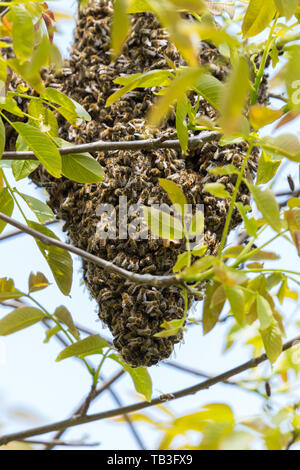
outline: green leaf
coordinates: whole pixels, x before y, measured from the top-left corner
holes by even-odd
[[[11,96],[7,95],[6,97],[0,97],[0,107],[1,109],[6,111],[19,117],[23,117],[25,115],[24,114],[18,106],[15,100]]]
[[[115,354],[111,354],[109,357],[121,365],[125,371],[129,373],[133,381],[136,391],[144,396],[147,401],[151,402],[152,392],[152,381],[150,376],[146,368],[139,367],[137,368],[133,368],[128,365],[122,361],[120,357]]]
[[[47,344],[53,336],[54,336],[61,331],[62,331],[62,328],[58,325],[56,325],[56,326],[52,328],[47,330],[46,333],[46,337],[44,341],[45,344]]]
[[[261,146],[267,151],[276,155],[287,158],[292,161],[296,162],[300,162],[300,144],[299,140],[297,136],[292,134],[282,134],[275,138],[267,137],[263,138],[261,142]]]
[[[91,155],[87,154],[72,154],[68,155],[62,155],[62,171],[63,175],[71,180],[75,181],[79,183],[97,183],[103,181],[105,177],[104,169],[102,167]]]
[[[234,174],[238,175],[239,174],[239,170],[232,164],[224,166],[220,167],[216,167],[208,171],[210,173],[216,176],[221,175],[229,175]]]
[[[39,129],[27,124],[20,122],[15,122],[13,125],[16,130],[23,138],[31,151],[33,151],[35,155],[38,159],[44,166],[49,173],[53,176],[57,178],[61,176],[61,171],[62,165],[61,156],[56,147],[53,143],[48,136],[41,132]]]
[[[220,183],[209,183],[204,186],[204,190],[208,192],[214,196],[220,198],[231,198],[231,197],[230,193],[226,190],[224,185]]]
[[[203,311],[203,333],[206,334],[212,330],[217,323],[225,303],[225,300],[219,302],[211,309],[211,302],[215,293],[220,285],[219,283],[208,283],[206,289],[205,293],[205,297]]]
[[[23,297],[23,293],[15,289],[14,282],[12,279],[3,278],[1,279],[0,280],[0,300],[2,301],[12,299],[17,299]]]
[[[220,108],[220,98],[224,91],[224,84],[219,80],[210,74],[204,73],[198,79],[195,87],[196,91],[210,104],[216,109],[219,110]]]
[[[249,72],[249,68],[248,61],[243,57],[241,57],[236,65],[234,65],[233,69],[225,86],[224,91],[220,100],[220,108],[221,114],[220,123],[224,131],[224,135],[233,135],[238,129],[241,123],[241,120],[247,97],[250,89]]]
[[[30,275],[28,285],[29,283],[29,292],[34,292],[42,290],[49,286],[50,284],[46,277],[45,277],[43,273],[39,272],[37,274],[31,273]]]
[[[261,213],[266,221],[276,232],[280,232],[281,228],[280,214],[280,210],[275,197],[272,191],[267,189],[263,190],[256,186],[248,184],[250,190],[252,194],[258,208]]]
[[[282,110],[275,110],[259,104],[256,104],[250,108],[250,120],[252,127],[256,130],[258,130],[267,125],[274,122],[275,121],[281,117],[283,113]]]
[[[208,248],[208,245],[197,245],[191,252],[194,256],[198,257],[202,257],[206,252]]]
[[[7,188],[2,188],[4,189],[0,189],[0,212],[1,212],[10,217],[12,214],[14,207],[14,201],[9,192]],[[1,220],[0,221],[0,233],[3,231],[7,223]]]
[[[14,178],[15,176],[16,181],[18,181],[27,177],[28,176],[35,170],[39,167],[40,163],[36,161],[32,160],[15,160],[17,161],[12,161],[12,165],[11,166],[13,172]]]
[[[257,295],[257,310],[258,318],[260,322],[260,330],[263,331],[267,329],[271,326],[274,321],[274,318],[272,310],[270,305],[268,301],[263,297],[261,295]]]
[[[257,172],[257,179],[256,183],[257,185],[264,184],[268,183],[276,174],[279,167],[281,163],[281,161],[275,160],[263,150],[261,156],[259,160]]]
[[[153,207],[149,207],[143,206],[144,216],[149,228],[153,234],[160,237],[164,239],[177,240],[183,239],[184,234],[184,230],[181,222],[176,218],[172,216],[168,213],[157,209]]]
[[[187,252],[185,252],[179,255],[178,256],[176,263],[173,268],[173,272],[175,273],[179,272],[188,265],[189,257],[189,253]]]
[[[158,180],[160,185],[167,193],[170,200],[175,207],[179,206],[180,210],[176,212],[184,218],[187,208],[187,202],[186,198],[184,194],[178,185],[174,183],[174,182],[167,179],[163,179],[159,178]]]
[[[87,111],[78,103],[61,92],[56,89],[50,87],[45,89],[45,93],[43,97],[44,98],[54,103],[59,104],[63,108],[64,108],[75,115],[80,119],[87,121],[91,121],[91,117]],[[59,108],[59,113],[62,110]]]
[[[2,157],[3,153],[5,149],[6,137],[5,129],[2,118],[0,116],[0,160]]]
[[[264,345],[266,353],[269,359],[272,364],[277,360],[282,351],[282,345],[283,347],[281,331],[276,321],[274,321],[269,327],[261,331],[261,335]]]
[[[44,313],[40,310],[36,308],[30,307],[23,307],[15,310],[9,314],[0,321],[0,336],[6,336],[26,328],[41,321],[45,317]]]
[[[157,70],[152,70],[143,74],[135,74],[123,77],[119,77],[113,82],[117,84],[123,85],[123,88],[119,89],[108,98],[106,103],[106,107],[110,106],[123,96],[136,88],[161,87],[169,85],[170,81],[171,72],[167,70]]]
[[[59,288],[64,295],[69,295],[71,288],[72,284],[73,272],[73,264],[72,259],[70,255],[67,251],[57,247],[51,246],[46,245],[39,241],[36,241],[38,247],[48,263],[57,284]],[[60,240],[49,228],[37,223],[32,221],[28,221],[28,226],[33,229],[53,239]]]
[[[79,339],[79,334],[76,326],[74,322],[71,314],[66,307],[62,306],[60,306],[55,310],[54,314],[55,316],[59,321],[64,323],[69,329],[72,334],[78,339]]]
[[[299,5],[299,0],[274,0],[278,11],[279,11],[280,15],[286,17],[288,20],[292,17],[296,10]]]
[[[120,52],[125,41],[128,35],[130,27],[130,22],[128,14],[128,0],[115,0],[113,4],[114,9],[112,17],[111,40],[112,50],[113,48],[113,55],[115,59]]]
[[[33,52],[34,42],[34,29],[32,17],[30,13],[22,6],[15,6],[15,5],[11,7],[13,26],[12,32],[13,38],[13,46],[14,52],[16,56],[19,60],[21,64],[31,57]]]
[[[43,132],[47,132],[54,137],[58,137],[58,123],[56,118],[53,112],[49,109],[44,106],[41,100],[35,99],[30,101],[28,108],[28,113],[35,118],[29,121],[32,126],[37,127]]]
[[[102,167],[88,152],[83,154],[69,154],[61,156],[62,160],[62,171],[63,175],[71,180],[81,183],[97,183],[103,181],[105,177],[104,169]],[[72,145],[60,138],[55,138],[57,144],[62,148],[66,148]]]
[[[180,142],[181,148],[186,155],[188,148],[188,139],[189,135],[188,131],[187,118],[189,106],[189,101],[186,94],[177,102],[176,113],[176,129],[178,138]]]
[[[256,235],[256,234],[258,227],[258,222],[256,221],[254,217],[250,218],[247,217],[247,211],[252,208],[249,206],[245,206],[243,203],[240,202],[236,203],[235,204],[239,211],[243,219],[245,226],[245,228],[249,235],[252,236]]]
[[[155,127],[159,126],[164,119],[170,111],[170,106],[177,102],[185,95],[187,91],[195,87],[199,78],[203,74],[203,70],[200,68],[187,68],[178,74],[178,75],[171,83],[166,92],[163,96],[159,98],[158,102],[156,104],[151,110],[149,118],[150,125]]]
[[[18,193],[25,201],[29,207],[34,213],[39,221],[42,223],[44,223],[55,219],[54,213],[48,205],[41,201],[40,200],[28,195],[22,193]]]
[[[245,37],[251,37],[255,36],[261,32],[268,27],[274,16],[276,12],[276,8],[273,0],[264,0],[263,2],[260,0],[250,0],[250,1],[242,26],[242,30]]]
[[[102,338],[98,335],[92,335],[71,345],[64,349],[58,356],[56,360],[58,362],[74,356],[82,358],[90,355],[101,354],[103,349],[104,348],[109,346],[107,342]]]
[[[226,295],[226,296],[230,304],[231,310],[235,318],[240,325],[243,325],[244,320],[245,306],[245,299],[243,290],[238,286],[226,286],[224,287]]]

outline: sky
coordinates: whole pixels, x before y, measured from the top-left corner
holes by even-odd
[[[90,376],[78,361],[70,359],[56,364],[55,359],[62,348],[53,338],[48,344],[44,344],[45,328],[39,324],[28,329],[7,337],[0,339],[0,349],[2,356],[0,363],[0,422],[3,426],[1,433],[13,432],[43,424],[51,423],[69,417],[89,390],[91,385]],[[52,276],[46,263],[41,256],[33,240],[24,235],[1,242],[0,250],[1,268],[1,277],[12,277],[17,287],[25,290],[30,272],[42,271],[53,285],[34,296],[52,313],[59,305],[65,305],[69,309],[77,323],[81,324],[107,336],[109,332],[98,320],[96,302],[91,299],[87,290],[81,282],[82,273],[80,260],[74,256],[74,278],[72,291],[69,298],[62,295],[54,284]],[[176,346],[172,359],[196,369],[215,375],[232,368],[249,359],[250,348],[238,346],[224,354],[224,339],[231,323],[226,323],[216,327],[208,336],[203,336],[201,326],[195,326],[189,329],[182,344]],[[203,405],[221,402],[231,405],[237,418],[242,419],[261,414],[263,403],[257,395],[226,385],[216,385],[210,389],[189,397],[172,402],[168,406],[177,416],[196,411]],[[65,440],[72,441],[84,438],[91,442],[99,442],[97,449],[137,449],[137,445],[126,423],[117,423],[111,420],[106,420],[69,429]],[[200,382],[198,378],[179,372],[162,364],[149,369],[153,382],[154,396],[175,391]],[[279,248],[282,257],[278,265],[299,270],[300,266],[295,249],[283,240],[272,245],[274,251]],[[119,395],[122,404],[131,404],[141,399],[136,393],[129,377],[125,374],[113,388]],[[61,22],[56,41],[66,57],[71,46],[74,24],[73,20]],[[139,424],[137,428],[147,448],[152,449],[156,448],[161,438],[161,433],[144,424]],[[118,407],[107,391],[90,407],[90,413],[102,411]],[[42,198],[46,201],[47,195],[28,180],[23,180],[17,184],[20,191]],[[64,2],[48,2],[50,7],[53,5],[61,11],[72,14],[76,11],[76,1],[65,0]],[[288,188],[285,175],[291,173],[298,185],[298,170],[296,165],[290,165],[285,171],[279,184],[280,189]],[[103,377],[110,378],[119,368],[111,361],[106,361],[103,370]],[[51,227],[61,238],[65,238],[59,223]],[[156,417],[160,416],[156,410],[150,409],[147,413]],[[9,310],[0,307],[0,318]],[[263,370],[271,374],[270,366],[266,363]],[[291,313],[296,308],[295,304],[288,303]],[[15,184],[9,170],[6,171],[11,183]],[[274,235],[269,231],[266,240]],[[16,211],[14,217],[21,218]],[[199,306],[194,307],[200,313]],[[12,229],[7,228],[5,234]]]

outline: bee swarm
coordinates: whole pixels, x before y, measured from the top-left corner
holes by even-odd
[[[117,239],[104,241],[97,238],[96,230],[99,219],[96,213],[99,203],[112,203],[118,212],[119,196],[126,196],[128,205],[139,203],[146,205],[168,203],[168,197],[158,183],[158,178],[167,178],[180,185],[190,204],[205,204],[205,239],[210,255],[217,252],[228,207],[228,201],[216,198],[203,191],[203,184],[211,182],[222,182],[231,193],[236,180],[236,175],[217,177],[207,172],[214,167],[233,163],[239,168],[247,150],[247,144],[238,144],[225,149],[214,143],[208,143],[201,149],[195,149],[186,157],[179,151],[169,149],[130,152],[126,151],[110,152],[106,154],[99,152],[95,155],[106,171],[105,182],[97,184],[81,185],[65,179],[53,180],[41,166],[33,175],[33,179],[37,184],[47,187],[50,197],[50,205],[65,222],[64,230],[68,231],[71,242],[78,247],[114,263],[130,271],[163,275],[171,272],[178,255],[184,251],[184,243],[168,243],[162,240],[123,240]],[[166,56],[178,66],[184,64],[175,47],[169,42],[167,34],[151,14],[135,14],[132,19],[133,27],[132,32],[118,59],[113,62],[110,52],[110,29],[112,4],[110,0],[92,1],[85,11],[80,13],[75,33],[75,41],[70,58],[59,73],[45,72],[46,86],[56,87],[83,105],[92,116],[92,121],[85,123],[79,128],[73,128],[61,121],[60,132],[62,138],[77,144],[95,141],[100,139],[117,141],[149,138],[146,127],[145,118],[155,99],[152,89],[139,89],[126,95],[110,107],[105,109],[106,100],[117,87],[112,81],[121,75],[169,68]],[[114,337],[114,345],[127,363],[134,367],[151,366],[169,357],[172,353],[174,345],[182,340],[182,332],[173,337],[159,338],[154,336],[161,328],[163,321],[184,318],[184,298],[181,289],[175,286],[161,289],[133,284],[88,262],[83,262],[84,278],[92,296],[98,302],[100,319],[108,326]],[[225,79],[226,67],[222,65],[217,49],[204,42],[201,43],[200,60],[203,64],[214,63],[214,75],[221,80]],[[172,114],[161,128],[153,132],[155,137],[174,134],[175,120]],[[215,112],[203,98],[200,103],[200,114],[214,118]],[[247,205],[249,199],[246,186],[242,184],[238,199]],[[249,159],[247,171],[249,175],[256,172],[256,155]],[[238,213],[234,212],[231,229],[241,223]]]

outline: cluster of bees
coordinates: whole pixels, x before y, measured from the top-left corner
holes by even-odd
[[[118,214],[120,196],[127,196],[128,205],[140,203],[147,205],[169,203],[167,195],[158,184],[158,178],[167,178],[180,185],[187,198],[189,204],[205,204],[205,242],[208,246],[207,254],[216,254],[219,244],[228,208],[228,201],[213,197],[203,190],[204,183],[222,182],[229,192],[233,191],[237,176],[214,176],[208,171],[217,166],[233,163],[239,168],[247,150],[247,144],[238,144],[225,149],[214,143],[208,143],[201,149],[193,149],[186,158],[179,150],[167,149],[150,151],[95,153],[96,157],[106,171],[105,181],[98,184],[82,185],[63,179],[54,181],[42,167],[34,173],[33,181],[48,188],[50,199],[49,204],[65,222],[64,230],[68,232],[71,242],[81,248],[134,272],[162,275],[170,273],[178,255],[185,250],[184,242],[169,242],[159,239],[135,240],[125,239],[105,240],[97,238],[97,207],[102,203],[113,204]],[[44,77],[47,86],[56,87],[83,105],[91,114],[93,120],[76,129],[61,121],[60,130],[61,137],[76,144],[100,140],[132,140],[150,137],[145,121],[147,113],[155,101],[154,89],[139,89],[128,94],[110,107],[105,109],[106,99],[118,88],[112,81],[121,75],[169,68],[169,59],[177,66],[185,64],[174,45],[169,42],[166,31],[160,27],[152,14],[137,14],[132,16],[132,32],[119,58],[113,62],[110,51],[110,30],[112,7],[112,0],[91,1],[84,12],[80,13],[75,33],[75,42],[69,59],[60,73],[46,72]],[[173,337],[159,338],[154,336],[161,328],[162,322],[184,318],[184,300],[182,290],[176,286],[160,289],[149,286],[138,286],[87,262],[83,262],[84,278],[91,294],[99,303],[99,317],[109,328],[114,338],[114,345],[127,363],[134,367],[151,366],[169,357],[172,353],[175,344],[182,340],[182,331]],[[217,49],[204,41],[201,45],[199,61],[203,64],[212,64],[215,77],[225,80],[228,67],[220,59]],[[174,135],[175,119],[172,113],[161,127],[153,132],[152,137]],[[199,115],[214,117],[215,112],[205,100],[201,98]],[[246,186],[242,184],[238,199],[245,204],[250,203]],[[247,169],[250,178],[255,172],[257,156],[254,152]],[[231,228],[241,223],[238,213],[234,211]]]

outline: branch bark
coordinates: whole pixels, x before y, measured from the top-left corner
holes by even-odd
[[[176,276],[172,275],[159,276],[135,273],[124,269],[108,261],[91,254],[70,244],[68,244],[47,236],[35,230],[28,227],[6,215],[0,212],[0,219],[27,234],[40,241],[46,245],[55,246],[76,255],[101,267],[108,272],[117,274],[131,282],[142,285],[150,285],[156,287],[168,287],[176,285],[184,285]]]
[[[148,150],[148,151],[166,148],[172,149],[181,150],[179,139],[169,139],[165,140],[161,138],[153,139],[130,141],[120,141],[116,142],[96,141],[96,142],[72,146],[58,149],[61,155],[65,155],[78,154],[87,152],[104,151],[127,150],[125,151]],[[188,141],[189,148],[203,147],[205,143],[219,140],[221,136],[220,132],[210,131],[203,131],[199,135],[190,137]],[[30,151],[5,151],[2,156],[2,160],[37,160],[37,159],[34,153]]]
[[[92,415],[75,417],[62,421],[43,426],[38,427],[24,431],[10,434],[0,437],[0,446],[5,445],[10,442],[20,439],[26,439],[35,436],[45,434],[50,432],[85,424],[130,413],[149,408],[150,407],[188,396],[209,388],[212,386],[225,381],[236,375],[248,370],[256,367],[268,359],[265,353],[251,360],[222,374],[190,387],[168,394],[162,395],[148,402],[146,401],[123,407],[116,409],[98,413]],[[288,350],[300,341],[300,335],[286,343],[283,347],[283,351]]]

